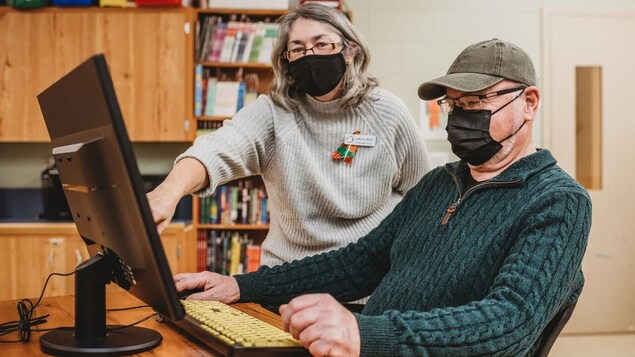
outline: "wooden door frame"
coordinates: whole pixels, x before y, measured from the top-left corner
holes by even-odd
[[[541,12],[541,60],[542,72],[541,87],[542,98],[541,102],[542,110],[542,140],[541,147],[548,148],[552,148],[552,92],[552,76],[551,59],[553,55],[551,50],[552,46],[552,19],[557,16],[588,17],[598,17],[635,18],[635,10],[631,9],[624,9],[610,8],[605,6],[565,5],[543,5]]]

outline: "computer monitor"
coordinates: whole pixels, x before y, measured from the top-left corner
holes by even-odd
[[[69,355],[108,354],[130,354],[152,349],[161,343],[161,335],[152,330],[136,327],[119,330],[107,329],[105,321],[105,285],[114,282],[164,315],[174,320],[182,319],[184,314],[145,194],[143,184],[117,101],[104,55],[94,55],[37,96],[53,146],[52,151],[72,216],[78,231],[88,248],[91,257],[76,268],[75,301],[75,330],[53,330],[40,338],[41,349],[44,353]]]

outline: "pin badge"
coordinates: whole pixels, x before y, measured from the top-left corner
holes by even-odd
[[[352,134],[347,134],[344,139],[345,141],[336,151],[331,154],[331,157],[336,160],[343,160],[346,164],[350,165],[355,157],[356,155],[358,145],[362,144],[355,144],[355,138],[360,136],[361,131],[357,130]]]

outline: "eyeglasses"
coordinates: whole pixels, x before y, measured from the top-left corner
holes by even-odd
[[[459,106],[466,111],[473,110],[478,110],[483,108],[483,100],[493,98],[505,94],[526,89],[528,86],[520,86],[518,87],[510,88],[488,93],[482,94],[465,95],[458,98],[445,98],[437,101],[443,114],[448,115],[451,113],[455,106]],[[522,94],[522,92],[518,95]]]
[[[313,47],[309,48],[296,48],[288,50],[283,52],[283,56],[289,61],[293,61],[302,57],[305,56],[308,51],[312,51],[315,55],[327,55],[337,48],[344,46],[343,42],[317,42]]]

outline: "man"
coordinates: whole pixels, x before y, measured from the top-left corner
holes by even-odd
[[[541,333],[554,315],[577,300],[584,281],[580,266],[587,242],[591,221],[591,202],[586,191],[558,167],[549,150],[536,150],[532,138],[532,127],[540,100],[533,63],[524,51],[513,44],[494,39],[469,46],[455,59],[446,76],[421,84],[418,96],[427,101],[446,95],[439,102],[443,111],[449,114],[447,129],[453,152],[462,160],[436,169],[426,175],[380,225],[360,240],[341,249],[272,268],[264,267],[254,273],[232,277],[206,273],[176,275],[177,290],[205,287],[205,291],[191,297],[201,299],[216,299],[224,302],[253,301],[269,304],[281,304],[280,313],[287,329],[315,356],[362,355],[367,356],[418,355],[458,356],[481,355],[521,356],[532,355],[542,338]],[[356,300],[370,293],[371,297],[361,314],[353,314],[337,302]]]

